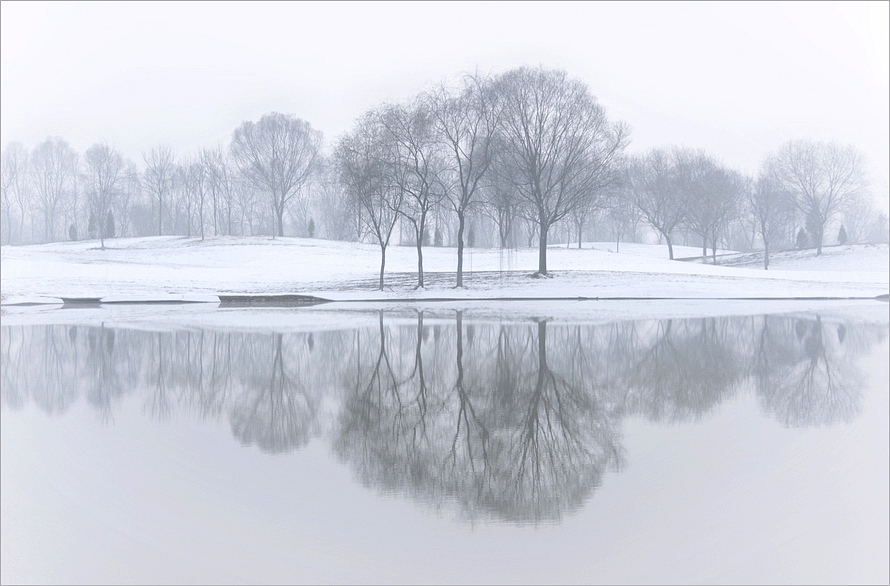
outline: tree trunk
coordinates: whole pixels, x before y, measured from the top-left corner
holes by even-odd
[[[270,220],[271,222],[270,227],[272,238],[274,241],[276,234],[277,211],[274,202],[270,208]]]
[[[163,209],[162,200],[159,196],[159,205],[158,232],[158,236],[162,236],[162,213]]]
[[[458,210],[458,216],[459,224],[457,242],[457,253],[458,259],[457,268],[456,287],[459,288],[463,287],[463,235],[465,227],[465,215],[463,210]]]
[[[379,282],[379,290],[383,291],[384,283],[385,256],[386,246],[383,244],[381,244],[381,264]]]
[[[672,241],[669,234],[662,232],[663,236],[664,236],[668,246],[669,250],[669,259],[672,260],[674,259],[673,249],[672,245]]]
[[[768,270],[769,266],[769,243],[768,239],[764,238],[764,270]]]
[[[420,288],[424,287],[423,261],[422,252],[422,236],[418,234],[416,247],[417,249],[418,275],[418,282],[417,287]]]
[[[539,264],[538,273],[547,276],[547,264],[546,255],[548,227],[542,224],[538,227],[540,228],[539,249]]]

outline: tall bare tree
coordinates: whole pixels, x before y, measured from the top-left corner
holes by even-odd
[[[332,157],[324,157],[319,166],[319,172],[315,174],[311,186],[321,225],[319,232],[322,237],[335,240],[360,241],[364,228],[360,223],[361,215],[354,198],[349,197],[347,192],[342,183],[338,180],[336,162]]]
[[[490,173],[484,185],[483,194],[484,212],[498,225],[498,240],[501,249],[508,248],[509,244],[515,243],[515,222],[518,216],[517,211],[519,203],[514,195],[512,186],[506,177],[497,173]]]
[[[98,220],[98,231],[102,249],[104,249],[104,240],[108,236],[106,218],[124,187],[124,182],[126,178],[126,168],[122,155],[108,145],[97,143],[90,147],[85,153],[85,189],[90,202],[90,207],[92,212]]]
[[[142,177],[135,164],[129,160],[125,160],[125,167],[124,178],[122,182],[122,188],[119,196],[114,203],[115,212],[117,216],[119,229],[117,233],[117,237],[130,235],[131,214],[134,203],[139,200],[142,192]]]
[[[360,213],[361,223],[381,248],[381,258],[379,288],[383,290],[386,255],[394,227],[399,218],[405,192],[398,186],[401,182],[396,173],[404,173],[404,169],[392,164],[390,137],[380,120],[382,114],[380,110],[373,110],[366,113],[358,122],[356,127],[339,141],[334,155],[340,178],[349,196]]]
[[[702,239],[702,261],[706,261],[708,244],[712,244],[714,259],[716,264],[716,244],[722,230],[737,214],[743,194],[744,183],[739,175],[721,165],[703,151],[682,150],[677,152],[675,171],[678,189],[686,192],[689,202],[683,223]]]
[[[203,169],[205,177],[205,184],[212,208],[212,224],[215,235],[232,233],[232,211],[235,187],[233,173],[225,152],[221,146],[203,149],[201,155]]]
[[[208,192],[208,183],[203,154],[199,152],[186,159],[184,166],[184,191],[189,204],[190,217],[194,219],[194,226],[203,242],[205,235],[205,210]],[[189,236],[192,225],[190,219]]]
[[[24,238],[24,222],[29,194],[28,152],[20,142],[11,142],[3,149],[0,176],[2,176],[2,206],[7,222],[7,244],[12,242],[13,229],[12,224],[12,212],[14,204],[19,207],[19,238]]]
[[[863,158],[857,149],[851,145],[800,140],[787,142],[767,160],[770,172],[783,189],[795,194],[796,204],[805,219],[808,231],[816,245],[817,255],[821,255],[826,225],[838,214],[849,199],[867,188]]]
[[[388,151],[389,163],[397,167],[393,176],[397,181],[397,187],[404,192],[403,205],[399,208],[400,214],[412,225],[417,254],[418,272],[417,288],[424,287],[422,247],[428,231],[428,221],[431,211],[439,205],[444,196],[439,174],[441,164],[436,149],[433,131],[433,120],[429,105],[422,100],[417,100],[412,104],[405,106],[392,105],[384,108],[380,120],[388,135]]]
[[[160,145],[153,148],[147,153],[143,152],[143,159],[146,166],[143,176],[144,188],[157,203],[158,217],[157,215],[158,236],[163,234],[163,219],[165,203],[171,196],[176,168],[174,152],[168,145]]]
[[[482,182],[488,171],[493,158],[492,139],[497,127],[500,109],[491,79],[477,74],[464,76],[462,87],[457,93],[453,93],[443,86],[431,95],[432,108],[439,140],[445,153],[443,175],[447,188],[445,193],[458,218],[457,247],[457,264],[456,287],[463,287],[463,259],[464,237],[467,213],[476,201]]]
[[[629,194],[623,181],[607,191],[605,198],[606,216],[612,236],[616,242],[616,248],[615,252],[619,252],[620,240],[626,232],[631,231],[631,238],[635,237],[636,227],[640,213]]]
[[[794,202],[793,195],[783,190],[768,172],[762,170],[756,181],[750,183],[746,192],[747,205],[749,214],[753,217],[756,231],[760,236],[764,245],[764,270],[768,270],[769,264],[770,245],[784,233],[794,214]]]
[[[56,222],[62,210],[64,199],[70,195],[74,187],[74,179],[77,169],[77,155],[67,142],[58,137],[51,137],[36,146],[29,155],[29,165],[31,180],[37,199],[37,204],[43,216],[43,235],[45,243],[56,239]]]
[[[880,219],[880,211],[877,207],[874,198],[868,193],[864,192],[853,197],[847,202],[842,211],[843,226],[846,232],[848,243],[863,243],[868,239],[871,229]]]
[[[268,192],[274,221],[272,233],[274,239],[276,224],[278,236],[283,235],[283,221],[285,210],[289,202],[300,193],[301,189],[311,176],[321,147],[322,133],[313,129],[308,122],[290,115],[275,112],[265,115],[257,122],[245,121],[234,131],[231,146],[232,154],[245,174],[257,187]]]
[[[670,259],[674,259],[672,233],[685,220],[688,209],[688,193],[678,188],[679,183],[676,179],[676,161],[681,156],[679,151],[670,152],[660,149],[654,149],[645,155],[633,157],[626,167],[624,184],[628,197],[632,200],[646,222],[650,224],[667,242]]]
[[[549,228],[580,206],[585,205],[591,195],[617,181],[620,158],[628,141],[629,128],[620,123],[610,123],[603,109],[582,82],[568,78],[566,71],[523,67],[507,72],[498,79],[498,90],[504,106],[499,125],[499,171],[509,178],[528,218],[536,221],[539,234],[539,275],[547,275],[546,249]]]

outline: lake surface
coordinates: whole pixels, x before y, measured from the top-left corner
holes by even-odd
[[[482,317],[470,310],[317,312],[307,326],[287,319],[305,310],[244,310],[228,323],[193,319],[130,323],[55,309],[52,319],[4,316],[2,327],[2,582],[292,583],[296,582],[697,583],[887,583],[890,560],[888,324],[885,304],[861,317],[813,311],[763,315],[603,320],[518,316]]]

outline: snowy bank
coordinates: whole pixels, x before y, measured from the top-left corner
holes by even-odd
[[[818,258],[812,251],[774,255],[769,272],[752,266],[723,266],[668,260],[665,246],[622,243],[616,253],[614,243],[585,243],[582,249],[553,246],[547,251],[551,279],[530,278],[537,266],[537,249],[508,250],[468,249],[465,258],[465,288],[454,289],[455,249],[424,247],[425,289],[416,289],[416,255],[414,247],[388,247],[385,289],[378,292],[379,248],[374,245],[298,238],[239,237],[212,237],[203,241],[178,237],[111,239],[103,251],[95,241],[0,247],[0,295],[4,306],[25,302],[60,303],[63,297],[98,297],[104,302],[181,301],[216,303],[220,294],[278,295],[302,293],[339,301],[366,301],[439,299],[490,300],[505,298],[628,298],[735,299],[820,297],[867,298],[890,292],[890,253],[886,244],[834,247]],[[676,246],[677,257],[700,255],[699,248]]]

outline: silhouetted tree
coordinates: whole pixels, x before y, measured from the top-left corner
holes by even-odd
[[[805,218],[815,247],[817,256],[821,254],[825,227],[841,210],[850,199],[866,189],[865,171],[862,156],[853,145],[844,146],[834,143],[815,142],[798,140],[786,143],[779,151],[767,160],[770,172],[783,188],[794,194],[797,206]]]
[[[86,190],[89,198],[92,211],[96,213],[96,221],[102,248],[104,249],[104,241],[106,234],[107,223],[101,222],[111,210],[116,198],[120,196],[125,178],[125,166],[122,156],[116,151],[106,144],[95,144],[87,150],[84,157],[86,169]]]
[[[406,192],[400,188],[401,179],[397,174],[406,172],[404,168],[393,164],[391,153],[394,148],[389,134],[381,121],[383,110],[374,110],[365,114],[359,121],[354,129],[340,140],[335,151],[335,158],[340,178],[354,207],[359,212],[360,222],[379,245],[381,252],[379,290],[383,290],[386,255],[386,249],[389,245],[393,230],[399,218]]]
[[[497,79],[497,91],[503,106],[496,137],[498,147],[496,161],[498,172],[506,178],[520,204],[520,213],[537,224],[539,239],[538,274],[547,275],[546,250],[550,228],[577,208],[586,205],[592,195],[614,183],[618,179],[619,163],[630,132],[626,125],[609,122],[603,109],[581,81],[570,79],[565,71],[523,67],[504,74]]]
[[[259,189],[265,190],[268,194],[275,223],[272,233],[274,239],[276,224],[278,236],[283,235],[283,216],[288,203],[299,194],[314,170],[322,142],[322,133],[313,129],[309,123],[293,116],[274,112],[265,115],[257,122],[244,121],[233,133],[231,145],[232,154],[246,177]]]

